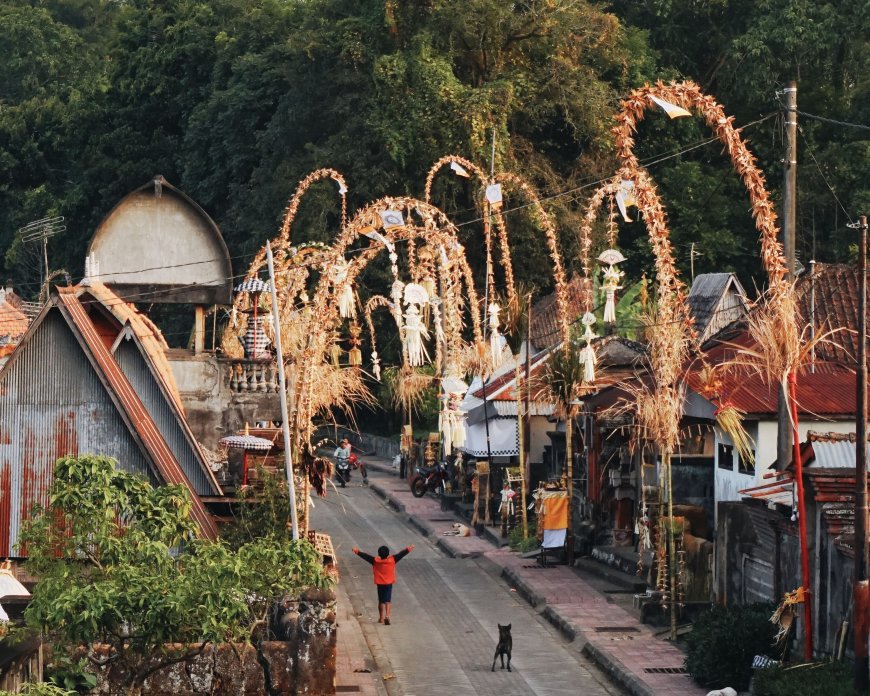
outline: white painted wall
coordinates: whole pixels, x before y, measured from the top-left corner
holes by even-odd
[[[715,493],[716,503],[723,501],[741,501],[740,490],[771,481],[764,478],[764,474],[770,471],[776,460],[777,444],[777,420],[765,420],[763,421],[746,421],[745,426],[748,433],[755,443],[755,475],[739,474],[736,451],[733,455],[730,468],[726,469],[720,466],[719,457],[719,443],[733,444],[730,438],[718,428],[714,428],[716,438],[715,443]],[[802,442],[806,441],[808,431],[847,433],[856,431],[854,421],[803,420],[799,424],[799,434]]]

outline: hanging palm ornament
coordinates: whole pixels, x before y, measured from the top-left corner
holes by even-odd
[[[490,331],[490,356],[491,364],[493,369],[497,368],[501,363],[503,351],[502,348],[502,337],[499,331],[499,316],[501,308],[497,302],[493,301],[488,305],[488,323]]]
[[[349,327],[350,338],[349,340],[351,347],[348,353],[348,363],[350,366],[357,367],[362,365],[362,352],[360,348],[362,341],[361,336],[362,328],[355,320]]]
[[[462,379],[454,374],[445,377],[442,384],[443,396],[442,394],[443,407],[441,411],[439,423],[445,455],[449,456],[454,450],[463,446],[466,438],[466,414],[461,408],[462,402],[468,386]]]
[[[595,382],[595,368],[597,361],[597,357],[592,342],[598,336],[593,332],[591,327],[596,323],[595,315],[590,312],[586,312],[582,317],[581,322],[585,328],[582,338],[586,343],[580,352],[580,358],[584,366],[584,382],[591,384]]]
[[[606,299],[603,319],[605,323],[614,323],[616,319],[615,306],[616,308],[616,291],[621,289],[620,281],[625,274],[615,266],[627,259],[617,250],[611,248],[601,253],[598,258],[598,261],[608,266],[603,270],[602,292],[605,294]]]
[[[425,289],[420,284],[410,283],[404,286],[404,302],[406,306],[404,317],[404,327],[399,327],[402,334],[404,352],[407,357],[409,366],[418,367],[429,361],[429,356],[424,343],[429,337],[429,333],[423,321],[420,308],[429,305],[429,297]]]
[[[334,287],[334,291],[338,298],[339,312],[340,316],[346,319],[355,317],[356,309],[354,294],[352,285],[348,280],[348,262],[343,258],[339,258],[333,264],[329,270],[329,277]]]

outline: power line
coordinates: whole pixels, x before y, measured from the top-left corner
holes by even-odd
[[[856,123],[839,120],[808,113],[803,111],[798,110],[795,112],[802,116],[818,121],[846,127],[870,131],[870,126]]]

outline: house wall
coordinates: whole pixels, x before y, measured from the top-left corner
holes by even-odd
[[[720,457],[719,444],[733,445],[731,438],[718,428],[714,428],[716,440],[715,473],[715,490],[716,502],[735,501],[741,500],[740,490],[770,481],[763,476],[776,461],[777,447],[777,423],[775,420],[747,421],[745,425],[747,432],[755,443],[755,475],[744,474],[738,471],[738,459],[735,451],[729,469],[724,468],[719,461]],[[807,440],[807,434],[810,430],[841,433],[854,432],[854,421],[822,421],[817,419],[800,421],[799,426],[799,434],[803,443]]]
[[[91,453],[114,457],[122,469],[143,475],[156,485],[158,480],[152,466],[142,453],[92,366],[58,310],[52,309],[0,379],[0,558],[14,554],[22,521],[27,519],[34,504],[46,505],[55,462],[59,457]]]

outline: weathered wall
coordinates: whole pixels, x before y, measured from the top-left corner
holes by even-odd
[[[144,681],[141,696],[287,696],[330,696],[335,693],[336,647],[337,630],[334,593],[311,590],[299,600],[285,602],[275,627],[283,640],[261,642],[259,649],[247,644],[208,645],[198,657],[160,669]],[[98,673],[99,684],[91,693],[107,696],[126,696],[125,673],[113,662]]]
[[[265,380],[260,384],[246,384],[244,389],[239,388],[238,379],[231,381],[231,371],[238,362],[229,360],[210,354],[195,355],[190,350],[169,350],[167,354],[182,399],[188,422],[196,438],[209,449],[217,449],[220,438],[236,432],[248,423],[252,426],[258,421],[280,421],[280,406],[278,392]],[[257,375],[273,379],[271,372],[267,374],[265,370]]]
[[[796,524],[783,514],[752,503],[723,502],[719,504],[719,523],[716,548],[717,580],[717,600],[726,604],[742,604],[759,601],[779,602],[785,592],[794,590],[801,585],[800,550]],[[814,641],[817,653],[830,654],[834,652],[837,632],[849,609],[853,560],[837,547],[820,518],[818,508],[810,501],[807,508],[811,587],[813,597]],[[795,650],[800,651],[802,630],[799,610]]]

